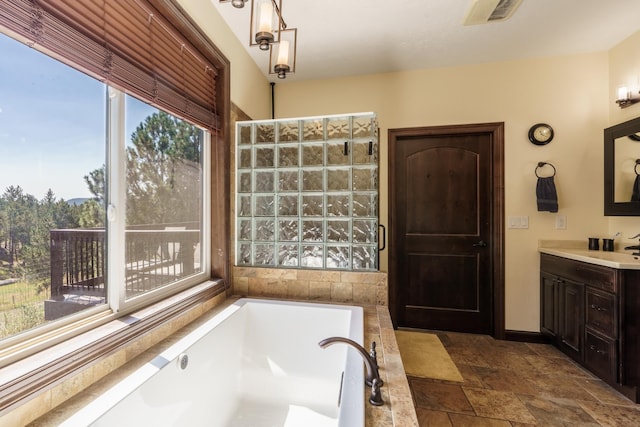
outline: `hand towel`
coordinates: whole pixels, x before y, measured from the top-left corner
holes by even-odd
[[[640,175],[636,175],[635,181],[634,182],[632,194],[631,201],[640,201]]]
[[[553,176],[549,177],[539,177],[537,183],[536,189],[537,201],[537,207],[538,211],[558,212],[558,206],[557,193]]]

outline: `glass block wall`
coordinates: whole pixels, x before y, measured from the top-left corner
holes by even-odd
[[[236,265],[245,266],[358,270],[378,270],[378,125],[375,113],[360,113],[349,115],[243,122],[238,122],[236,132],[237,173],[236,218]]]

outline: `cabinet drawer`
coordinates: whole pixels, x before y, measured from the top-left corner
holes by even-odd
[[[616,340],[607,339],[596,335],[587,330],[586,333],[584,362],[586,366],[605,380],[617,382],[617,370],[616,363],[617,357]]]
[[[596,290],[590,287],[586,287],[586,326],[591,328],[611,338],[617,338],[617,334],[618,330],[617,326],[616,299],[615,295]]]
[[[551,255],[547,254],[541,254],[541,270],[556,275],[610,292],[617,293],[618,289],[617,270],[612,268],[587,263]]]

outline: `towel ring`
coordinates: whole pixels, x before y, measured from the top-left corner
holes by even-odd
[[[640,159],[636,159],[635,163],[634,170],[637,176],[640,176],[640,173],[638,171],[638,167],[640,164]]]
[[[540,174],[539,176],[538,173],[538,169],[543,167],[546,165],[550,165],[553,170],[553,174],[550,176],[552,177],[556,175],[556,169],[554,165],[550,163],[546,162],[538,162],[535,172],[536,177],[541,178]],[[639,161],[640,163],[640,158],[637,162],[636,167]]]

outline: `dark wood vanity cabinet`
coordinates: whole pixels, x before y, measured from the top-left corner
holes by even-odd
[[[540,281],[541,285],[541,331],[558,348],[634,401],[639,403],[640,368],[640,270],[620,270],[541,253]]]

